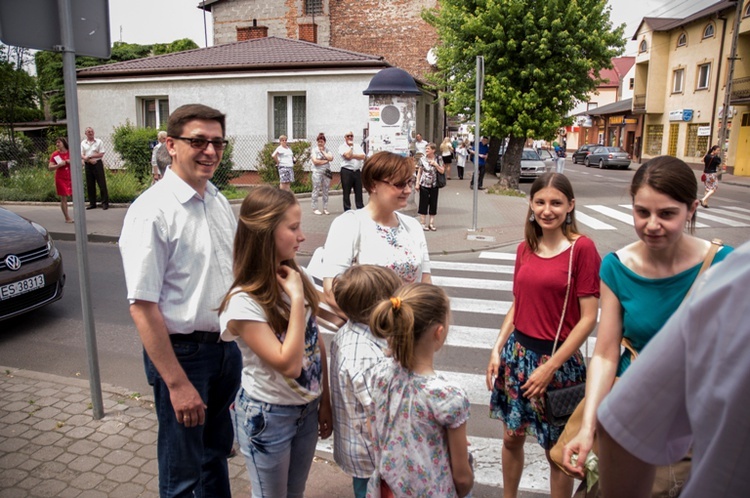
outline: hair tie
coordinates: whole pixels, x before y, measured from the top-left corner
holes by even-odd
[[[390,300],[391,301],[393,310],[396,311],[400,310],[401,305],[402,301],[400,297],[391,297]]]

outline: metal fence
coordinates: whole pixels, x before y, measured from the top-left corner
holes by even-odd
[[[41,201],[53,201],[57,199],[54,184],[54,173],[47,168],[50,156],[55,150],[56,137],[30,137],[22,136],[12,141],[0,131],[0,200]],[[231,144],[225,153],[224,167],[218,169],[213,180],[222,190],[231,192],[246,186],[261,183],[276,183],[278,177],[273,164],[263,175],[262,151],[266,148],[272,151],[278,144],[272,143],[264,136],[231,136],[227,137]],[[114,143],[111,135],[96,136],[103,141],[104,159],[110,202],[130,202],[151,185],[152,177],[143,175],[143,171],[150,171],[150,165],[146,164],[135,167],[126,163],[114,149]],[[312,163],[307,159],[308,155],[302,155],[301,162],[295,166],[296,182],[291,186],[297,191],[310,190],[310,174]],[[336,172],[340,171],[341,159],[337,151],[344,142],[344,137],[328,137],[327,147],[334,156],[331,169]],[[316,144],[314,136],[306,140],[315,148]],[[70,149],[74,152],[78,150],[78,146],[71,144]],[[154,144],[144,144],[144,147],[152,148]],[[298,141],[290,141],[290,145]]]

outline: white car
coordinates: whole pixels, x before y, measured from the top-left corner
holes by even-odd
[[[520,179],[535,179],[547,171],[547,165],[533,148],[524,148],[522,154],[521,158]]]

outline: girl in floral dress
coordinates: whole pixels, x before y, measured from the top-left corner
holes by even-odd
[[[399,289],[394,297],[379,303],[371,315],[370,326],[374,335],[387,339],[393,357],[372,367],[355,382],[355,392],[369,413],[369,424],[374,447],[376,469],[368,484],[368,498],[431,496],[451,498],[467,496],[473,485],[474,478],[468,451],[466,427],[470,404],[465,391],[435,373],[433,362],[434,356],[446,340],[449,318],[449,299],[443,290],[430,284],[414,283]]]

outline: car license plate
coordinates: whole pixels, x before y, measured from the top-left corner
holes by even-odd
[[[44,275],[38,275],[33,277],[26,279],[2,286],[0,286],[0,300],[8,299],[24,293],[29,292],[44,287],[45,283]]]

